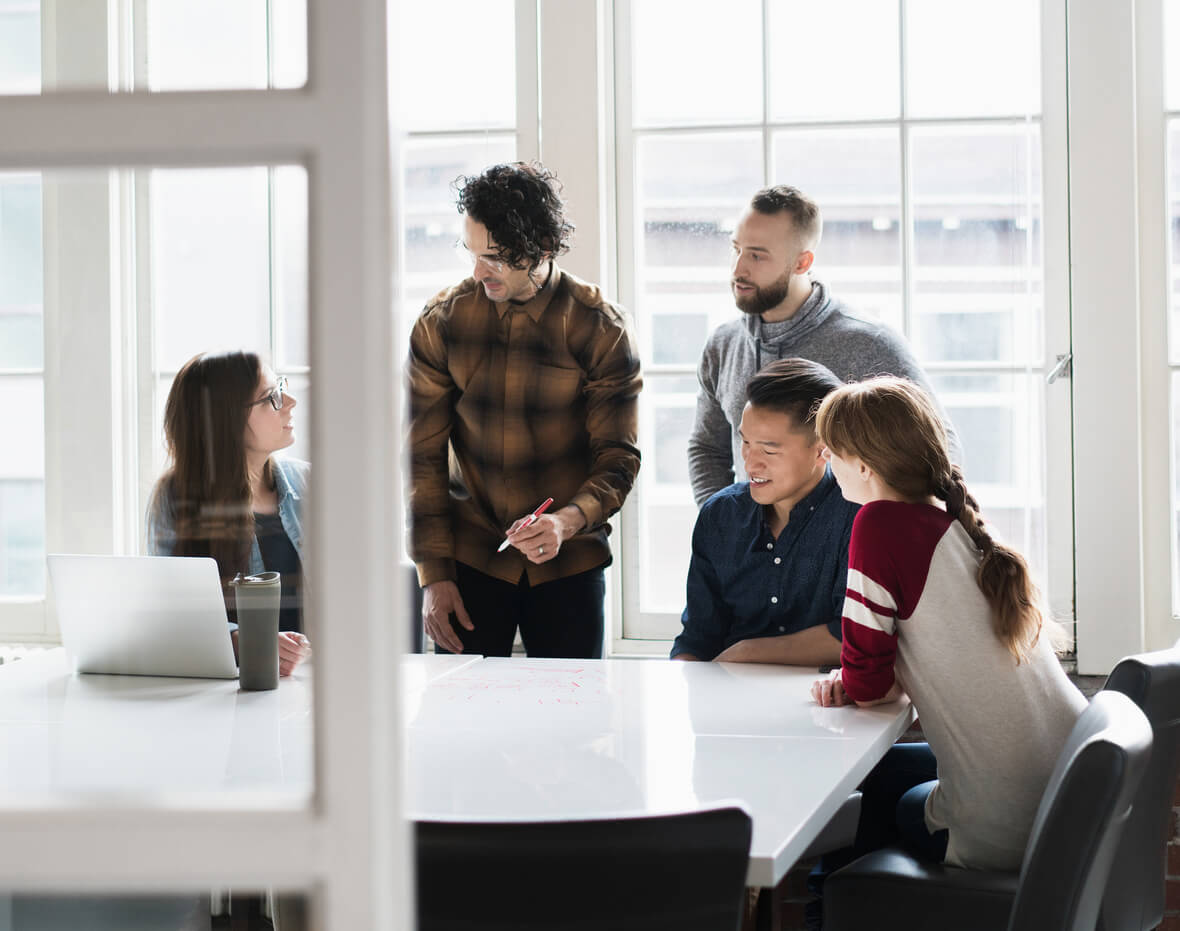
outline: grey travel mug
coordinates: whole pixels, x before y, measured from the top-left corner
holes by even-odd
[[[265,572],[257,575],[236,577],[230,584],[234,586],[237,613],[239,674],[240,688],[248,690],[265,690],[277,688],[279,676],[278,633],[281,584],[279,572]]]

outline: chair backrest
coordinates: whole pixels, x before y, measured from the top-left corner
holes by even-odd
[[[1119,691],[1131,698],[1144,712],[1153,727],[1153,743],[1150,763],[1138,790],[1106,885],[1098,931],[1147,931],[1163,923],[1166,887],[1166,856],[1174,793],[1180,764],[1180,645],[1171,649],[1125,658],[1113,669],[1104,689]]]
[[[1150,723],[1132,700],[1117,692],[1106,691],[1098,693],[1077,721],[1051,776],[1033,822],[1008,931],[1094,929],[1107,877],[1135,792],[1148,764],[1152,739]]]
[[[628,929],[692,931],[736,931],[742,917],[752,824],[749,815],[738,806],[671,815],[608,820],[531,823],[416,823],[418,931],[494,931]]]

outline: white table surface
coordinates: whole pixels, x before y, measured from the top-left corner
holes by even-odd
[[[580,661],[412,655],[402,661],[407,771],[406,804],[408,817],[444,820],[548,820],[681,811],[726,800],[740,801],[755,819],[748,884],[769,887],[783,877],[844,799],[912,720],[908,703],[871,709],[822,709],[810,702],[809,689],[816,672],[785,667],[622,659]],[[72,674],[63,651],[52,650],[0,667],[0,806],[28,807],[48,800],[127,801],[167,804],[305,804],[314,783],[310,670],[303,666],[271,692],[241,692],[236,681]]]
[[[416,819],[461,820],[549,820],[682,811],[725,800],[739,800],[751,813],[754,823],[748,884],[772,887],[785,875],[848,795],[913,719],[907,702],[870,709],[817,707],[808,694],[817,671],[787,667],[620,659],[591,661],[486,658],[431,682],[407,717],[407,814]]]

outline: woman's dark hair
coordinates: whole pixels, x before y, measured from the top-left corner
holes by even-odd
[[[826,367],[814,361],[794,357],[776,360],[765,365],[747,384],[746,399],[754,407],[776,411],[790,416],[796,430],[805,431],[815,435],[814,422],[816,412],[823,398],[843,383]]]
[[[909,500],[922,500],[932,496],[945,501],[948,514],[959,521],[981,555],[975,579],[992,609],[994,632],[1018,662],[1028,658],[1039,638],[1044,621],[1041,597],[1022,554],[991,538],[976,500],[967,489],[960,466],[950,463],[945,427],[930,397],[919,387],[906,379],[884,376],[842,386],[823,401],[817,415],[817,430],[822,441],[835,455],[859,457],[888,486]]]
[[[574,225],[564,217],[564,203],[560,195],[562,187],[555,175],[537,161],[494,165],[478,176],[459,176],[454,185],[458,194],[457,208],[487,228],[498,249],[498,257],[512,267],[534,271],[545,258],[567,252]]]
[[[164,409],[164,432],[171,464],[157,484],[152,503],[153,512],[167,501],[174,538],[171,553],[178,556],[209,556],[215,559],[224,584],[238,572],[247,570],[254,528],[245,443],[245,432],[251,405],[256,399],[262,368],[260,357],[250,352],[203,353],[186,362],[174,379]],[[274,482],[268,460],[263,481]]]

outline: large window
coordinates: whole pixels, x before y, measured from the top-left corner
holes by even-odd
[[[0,446],[0,616],[20,616],[22,624],[36,615],[28,609],[45,597],[45,516],[43,290],[41,254],[42,224],[41,183],[36,173],[0,173],[0,410],[4,410],[5,440]],[[0,94],[36,93],[41,86],[40,3],[27,0],[0,0]]]
[[[147,359],[140,362],[141,422],[151,422],[151,439],[139,448],[152,451],[141,459],[141,488],[146,491],[165,466],[161,415],[173,378],[181,366],[198,352],[240,347],[257,353],[287,379],[298,404],[296,443],[283,454],[308,459],[311,385],[307,319],[307,179],[304,169],[293,166],[220,169],[160,169],[136,175],[140,184],[146,185],[149,222],[146,229],[149,291],[140,296],[140,343],[151,348]]]
[[[462,218],[455,209],[454,181],[461,176],[477,174],[489,165],[514,160],[518,155],[517,132],[516,14],[514,0],[447,0],[431,4],[403,4],[398,61],[405,140],[402,149],[403,188],[402,235],[405,274],[400,305],[400,329],[406,334],[426,301],[440,290],[467,277],[472,269],[461,264],[453,247],[460,235]],[[477,80],[469,70],[448,65],[455,61],[495,61],[481,70]],[[438,46],[421,40],[423,36],[446,36],[446,61],[440,60]],[[535,156],[535,152],[521,151],[521,157]]]
[[[737,313],[729,291],[729,235],[752,192],[769,183],[791,183],[817,199],[825,219],[813,274],[856,311],[905,332],[953,420],[966,451],[968,481],[991,523],[1045,575],[1047,526],[1044,432],[1044,282],[1042,252],[1040,25],[1038,5],[1012,0],[985,9],[920,0],[850,0],[805,6],[778,0],[738,0],[726,6],[680,0],[635,0],[619,4],[617,63],[620,213],[634,247],[620,257],[620,291],[637,318],[646,373],[641,422],[644,465],[629,524],[624,637],[669,637],[678,630],[695,508],[689,488],[685,451],[694,414],[697,363],[708,332]]]
[[[307,458],[310,381],[307,314],[307,179],[302,167],[206,168],[0,174],[0,400],[10,441],[0,451],[0,630],[8,637],[54,638],[56,631],[44,610],[46,550],[137,551],[150,487],[165,466],[161,413],[171,381],[181,364],[198,352],[233,347],[256,351],[287,377],[301,406],[297,445],[288,454]],[[295,86],[306,79],[305,9],[300,0],[262,6],[221,3],[204,6],[197,17],[176,4],[146,3],[144,47],[127,57],[136,63],[127,83],[159,91],[217,88]],[[55,84],[106,87],[112,76],[58,62],[42,71],[40,3],[0,2],[0,30],[14,49],[0,75],[0,91],[36,93]],[[80,510],[72,497],[79,454],[103,458],[80,438],[103,433],[113,461],[127,463],[126,475],[95,474],[88,507]],[[73,33],[67,16],[57,24],[59,49],[72,43],[80,61],[102,44],[88,29]],[[56,380],[46,398],[45,345]],[[50,487],[46,488],[46,435],[51,432]],[[90,339],[111,347],[109,359],[93,352]]]
[[[41,249],[41,183],[36,174],[0,174],[0,410],[4,410],[5,440],[0,446],[0,604],[43,597],[45,589],[44,558],[45,554],[43,371],[43,317]]]

